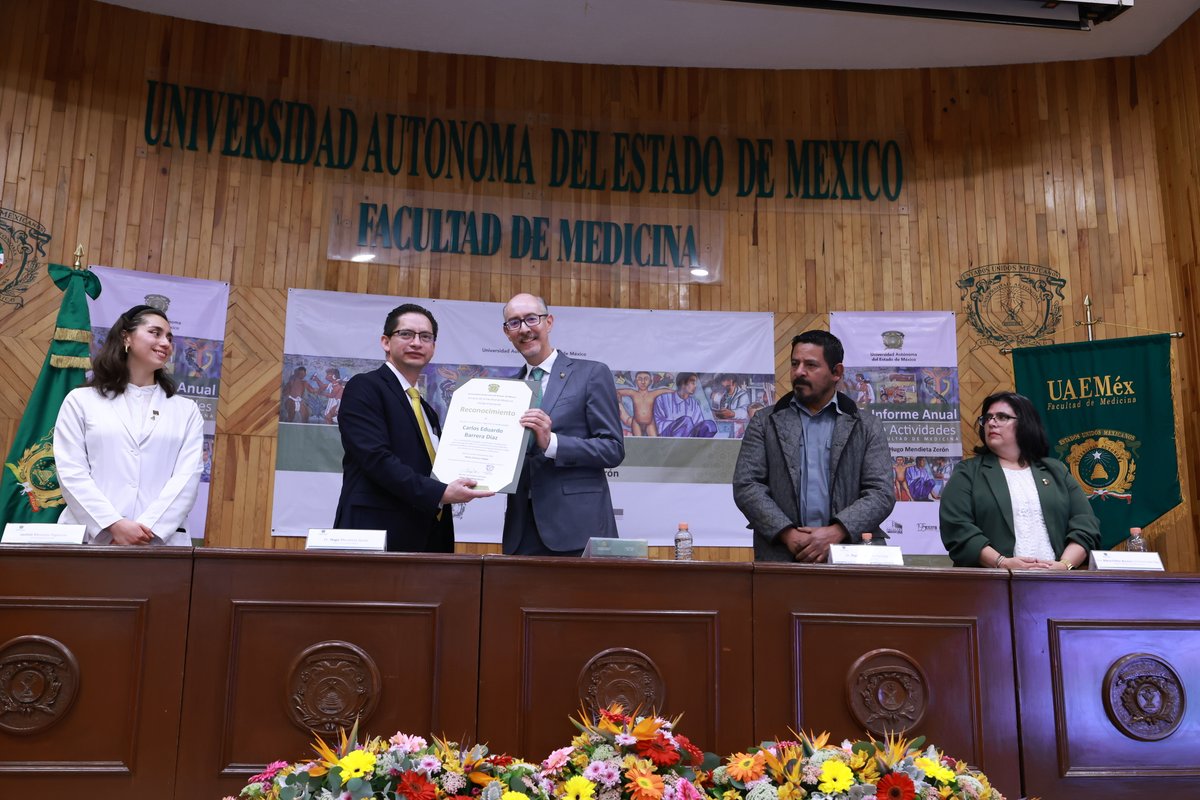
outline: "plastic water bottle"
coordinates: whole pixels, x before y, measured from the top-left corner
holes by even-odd
[[[886,546],[886,540],[881,539],[875,541],[873,532],[863,532],[861,535],[861,544],[868,546]]]
[[[675,560],[693,560],[693,539],[687,522],[680,522],[674,540],[674,544],[675,552],[674,556]]]
[[[1126,543],[1126,552],[1148,552],[1147,542],[1142,536],[1142,529],[1139,527],[1134,527],[1130,529],[1130,536]]]

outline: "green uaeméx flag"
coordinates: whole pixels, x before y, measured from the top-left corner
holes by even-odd
[[[1102,546],[1109,549],[1127,538],[1130,527],[1145,527],[1181,502],[1172,396],[1169,336],[1156,335],[1013,350],[1016,390],[1030,398],[1043,418],[1052,455],[1063,461],[1081,486],[1101,524]]]
[[[53,456],[53,431],[60,407],[68,392],[84,383],[86,371],[89,367],[90,319],[86,296],[97,298],[101,289],[99,279],[89,271],[53,264],[48,267],[49,276],[64,294],[51,343],[5,462],[0,487],[0,539],[5,525],[11,522],[56,522],[65,505]]]

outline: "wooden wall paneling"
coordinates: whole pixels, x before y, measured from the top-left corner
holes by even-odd
[[[1022,756],[1026,795],[1056,800],[1092,795],[1118,799],[1186,792],[1200,774],[1200,760],[1193,745],[1200,733],[1200,715],[1189,701],[1200,689],[1200,620],[1195,612],[1200,599],[1191,583],[1162,576],[1084,574],[1056,577],[1014,573],[1012,595]]]
[[[310,754],[311,730],[327,723],[349,729],[356,714],[361,714],[361,733],[387,737],[399,730],[416,735],[440,734],[475,742],[480,608],[481,559],[467,556],[428,557],[197,550],[189,638],[206,646],[189,648],[187,659],[188,692],[183,701],[177,793],[180,797],[218,797],[236,793],[249,777],[277,758],[301,759]]]
[[[620,701],[628,707],[656,708],[667,716],[685,714],[680,730],[705,750],[727,753],[746,746],[752,734],[752,709],[745,692],[752,675],[750,581],[750,564],[657,563],[591,560],[489,557],[485,558],[479,686],[479,737],[494,749],[536,760],[568,742],[575,731],[567,720],[585,706]]]
[[[37,701],[41,709],[7,708],[0,715],[0,796],[12,797],[31,792],[50,795],[86,794],[94,798],[173,797],[191,577],[191,551],[187,548],[97,548],[7,547],[0,553],[0,660],[18,670],[5,681],[5,692],[25,703]]]
[[[868,729],[879,739],[888,730],[926,736],[928,741],[984,771],[1005,796],[1018,796],[1020,777],[1018,728],[1013,699],[1016,689],[1010,664],[1013,650],[1006,573],[981,570],[856,568],[852,571],[823,566],[757,564],[754,573],[754,706],[755,742],[787,736],[789,731],[830,731],[833,740],[865,738]]]

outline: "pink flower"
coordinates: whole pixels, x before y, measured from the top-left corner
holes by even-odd
[[[410,754],[415,753],[423,749],[427,746],[427,742],[423,737],[404,734],[399,732],[391,737],[390,742],[394,747],[402,752]]]
[[[249,783],[260,782],[270,782],[278,774],[280,770],[289,764],[285,761],[275,761],[266,766],[263,772],[250,778]]]
[[[680,780],[677,785],[677,789],[679,800],[701,800],[702,796],[692,782],[687,780]]]
[[[574,746],[568,746],[554,751],[543,761],[542,766],[543,769],[552,773],[556,772],[563,768],[568,762],[570,754],[575,750]]]
[[[627,747],[635,744],[637,740],[635,737],[627,733],[619,733],[614,736],[614,742],[619,745]]]

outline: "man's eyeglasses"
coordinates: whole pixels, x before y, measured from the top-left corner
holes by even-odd
[[[502,323],[502,327],[506,330],[512,332],[518,331],[523,324],[532,329],[540,326],[550,314],[530,314],[523,317],[508,320]]]
[[[431,332],[417,332],[405,329],[397,329],[386,335],[389,337],[397,337],[402,341],[408,342],[418,337],[422,343],[429,344],[436,341],[436,336]]]
[[[1000,425],[1005,425],[1017,419],[1015,416],[1004,413],[991,413],[982,415],[978,419],[979,425],[984,426],[994,421]]]

